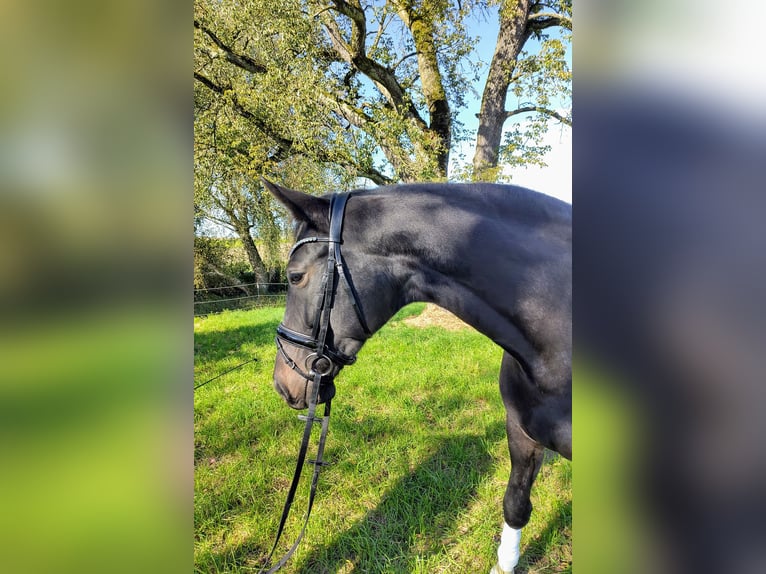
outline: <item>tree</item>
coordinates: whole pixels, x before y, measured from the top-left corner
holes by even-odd
[[[557,95],[568,101],[571,76],[564,57],[571,27],[571,0],[228,0],[195,0],[194,41],[196,201],[243,237],[260,224],[257,214],[265,207],[257,176],[265,175],[295,187],[320,192],[350,187],[363,181],[384,184],[400,181],[447,180],[454,143],[473,137],[456,119],[479,76],[477,63],[471,60],[475,40],[466,33],[468,18],[498,8],[500,31],[483,94],[474,161],[459,173],[458,178],[492,180],[499,178],[502,166],[541,162],[545,149],[540,142],[551,117],[570,125],[570,117],[551,106]],[[523,105],[506,111],[507,94],[513,94]],[[503,141],[503,129],[512,117],[515,122]],[[552,28],[565,31],[559,38],[550,34]]]
[[[230,99],[219,97],[218,93],[198,83],[195,87],[195,159],[194,196],[196,231],[201,220],[206,220],[230,230],[239,237],[258,282],[269,282],[277,272],[280,242],[286,219],[280,216],[282,209],[262,187],[259,180],[260,175],[268,170],[271,163],[278,162],[282,180],[289,184],[300,186],[306,185],[320,192],[332,189],[339,181],[325,165],[309,160],[298,154],[285,152],[283,147],[265,134],[253,129],[253,123],[249,116],[232,107]]]
[[[268,282],[268,272],[262,256],[256,246],[251,231],[255,230],[268,245],[273,241],[276,228],[269,197],[262,194],[259,186],[253,184],[248,170],[243,162],[248,155],[237,151],[243,149],[241,128],[236,120],[230,122],[231,115],[222,110],[221,102],[210,98],[203,92],[195,91],[195,132],[198,136],[195,142],[195,167],[194,192],[195,216],[197,220],[205,219],[226,227],[240,237],[257,282]]]
[[[565,61],[565,45],[571,37],[571,0],[559,0],[555,2],[536,2],[529,0],[513,0],[501,3],[499,14],[500,23],[495,52],[492,59],[482,98],[472,175],[476,179],[496,179],[498,172],[498,164],[501,157],[509,164],[541,163],[541,156],[547,150],[535,146],[547,128],[547,118],[554,118],[571,127],[571,118],[548,107],[555,94],[571,98],[571,73]],[[522,130],[518,124],[508,136],[504,146],[501,141],[504,125],[511,118],[522,114],[535,114],[533,121]],[[506,110],[506,102],[510,87],[518,98],[527,96],[533,101],[511,110]],[[530,38],[540,41],[540,49],[534,54],[527,54],[522,51]],[[562,38],[551,38],[545,31],[553,27],[562,28],[569,32]]]
[[[454,66],[436,51],[455,53],[459,63],[471,47],[464,36],[451,28],[461,25],[444,3],[432,2],[418,9],[404,2],[391,2],[363,9],[358,0],[336,1],[326,6],[316,2],[254,0],[245,7],[224,3],[207,4],[201,0],[195,6],[195,81],[228,100],[231,108],[252,123],[253,128],[273,141],[277,158],[298,154],[321,163],[334,163],[356,176],[381,184],[420,179],[446,178],[452,130],[452,116],[444,80],[445,74],[453,87],[463,80]],[[393,28],[410,30],[410,34],[397,43]],[[454,98],[462,98],[458,90],[452,90]]]
[[[206,193],[198,204],[204,206],[205,218],[232,230],[239,238],[258,282],[264,283],[269,281],[269,274],[264,259],[256,246],[251,231],[255,230],[268,246],[274,245],[274,236],[278,237],[278,229],[272,216],[270,207],[262,204],[268,202],[268,197],[244,175],[238,177],[232,174],[214,176],[207,186]]]
[[[230,261],[230,247],[225,239],[195,236],[193,248],[194,256],[194,288],[202,290],[213,288],[211,292],[218,294],[224,293],[227,286],[231,291],[248,295],[252,293],[243,283]]]

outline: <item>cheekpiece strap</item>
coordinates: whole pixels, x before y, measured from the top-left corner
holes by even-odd
[[[331,202],[329,241],[337,244],[341,243],[342,229],[344,218],[345,207],[349,197],[348,193],[334,195]]]

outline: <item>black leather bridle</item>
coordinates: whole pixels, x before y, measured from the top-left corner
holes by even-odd
[[[351,194],[336,194],[331,197],[330,210],[330,225],[328,238],[315,236],[302,239],[293,246],[288,257],[288,261],[299,247],[307,244],[320,242],[328,243],[328,255],[326,268],[322,280],[311,335],[306,335],[288,328],[281,322],[277,328],[276,345],[281,355],[290,368],[309,381],[314,379],[316,374],[326,377],[341,367],[353,364],[356,360],[356,356],[349,356],[327,344],[327,336],[330,323],[330,316],[334,303],[336,290],[339,283],[345,288],[359,322],[366,336],[370,336],[371,332],[365,319],[341,251],[343,222],[346,204]],[[304,368],[309,372],[302,370],[283,348],[283,342],[312,351],[305,360]]]
[[[295,494],[307,453],[313,422],[322,424],[316,459],[309,461],[314,467],[306,515],[302,528],[294,544],[266,574],[272,574],[277,571],[289,560],[303,537],[311,512],[316,491],[318,477],[322,467],[328,464],[322,460],[329,423],[331,400],[326,400],[323,417],[317,419],[315,415],[321,384],[342,366],[351,365],[356,361],[356,357],[347,355],[327,344],[327,339],[332,309],[334,305],[338,282],[344,285],[361,326],[367,337],[371,335],[341,252],[343,219],[350,194],[336,194],[331,197],[329,237],[308,237],[297,242],[290,251],[288,259],[303,245],[319,242],[328,243],[328,255],[326,268],[323,276],[311,335],[306,335],[288,328],[281,322],[277,328],[276,344],[280,354],[288,365],[309,382],[315,382],[308,397],[308,413],[304,416],[300,414],[299,419],[306,421],[303,437],[292,481],[284,507],[275,541],[266,562],[270,563],[284,528]],[[284,349],[283,342],[312,351],[303,364],[308,373],[301,369]]]

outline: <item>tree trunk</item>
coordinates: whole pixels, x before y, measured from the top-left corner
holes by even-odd
[[[417,55],[421,84],[429,111],[430,122],[429,131],[434,134],[435,138],[434,146],[436,155],[437,167],[440,178],[447,178],[451,140],[451,116],[449,104],[443,85],[441,74],[439,68],[431,23],[424,19],[408,19],[407,23],[411,30],[417,50]]]
[[[249,229],[243,227],[241,228],[237,228],[237,233],[240,238],[254,273],[257,282],[262,283],[268,283],[268,274],[265,265],[249,232]]]
[[[436,177],[446,179],[448,171],[451,142],[451,112],[438,63],[434,34],[434,26],[432,16],[416,12],[412,4],[399,2],[396,8],[401,19],[411,32],[416,49],[421,85],[429,112],[430,125],[425,131],[433,135],[433,141],[425,147],[425,152],[435,157],[438,172]]]
[[[507,115],[505,107],[507,94],[518,56],[529,36],[527,24],[531,4],[530,0],[506,0],[500,8],[500,27],[495,50],[484,89],[480,111],[475,154],[473,161],[473,180],[495,180],[497,176],[498,155],[502,137],[503,128]]]

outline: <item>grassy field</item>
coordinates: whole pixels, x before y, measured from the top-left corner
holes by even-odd
[[[504,433],[504,413],[497,386],[501,350],[473,330],[448,331],[440,327],[411,326],[403,320],[424,310],[421,304],[405,308],[363,347],[356,364],[339,375],[325,457],[334,464],[323,471],[307,535],[283,573],[487,573],[493,563],[502,521],[502,499],[510,467]],[[272,388],[271,375],[275,353],[273,336],[283,308],[228,312],[195,319],[195,380],[197,384],[253,356],[258,360],[195,391],[195,564],[197,573],[256,572],[270,549],[293,471],[303,425]],[[522,557],[516,574],[571,572],[571,464],[553,454],[547,458],[533,490],[534,513],[522,539]],[[305,472],[279,551],[280,556],[298,534],[306,502],[310,472]]]

